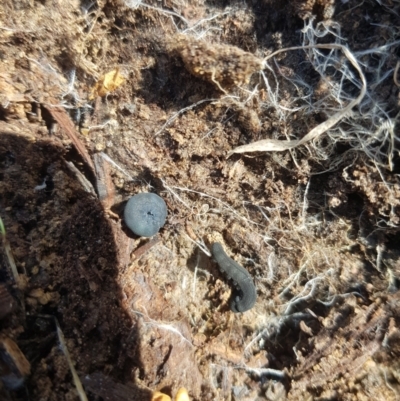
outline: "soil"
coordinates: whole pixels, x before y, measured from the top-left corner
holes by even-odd
[[[73,374],[75,369],[88,400],[150,400],[156,390],[172,396],[185,386],[192,400],[396,400],[400,393],[400,249],[400,199],[398,131],[399,105],[398,48],[400,4],[397,0],[367,1],[297,0],[290,3],[278,0],[228,2],[220,0],[169,1],[75,0],[3,0],[0,8],[0,215],[3,225],[0,282],[0,400],[56,401],[85,399]],[[365,99],[328,132],[308,144],[283,152],[257,152],[228,155],[234,148],[268,138],[279,140],[298,139],[360,94],[359,74],[339,52],[294,50],[282,53],[266,65],[262,59],[277,50],[311,43],[311,34],[315,43],[342,43],[355,53],[369,86]],[[122,219],[126,200],[140,192],[157,192],[168,206],[167,223],[154,238],[139,238],[129,231]],[[254,308],[244,313],[233,313],[228,306],[233,287],[209,255],[211,243],[220,241],[228,255],[250,272],[259,294]],[[319,60],[331,55],[334,62],[323,67]]]

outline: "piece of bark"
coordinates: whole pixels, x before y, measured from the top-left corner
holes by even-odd
[[[46,104],[48,105],[44,105],[45,109],[49,112],[54,120],[58,123],[60,128],[69,138],[72,142],[79,153],[87,165],[91,170],[94,175],[94,166],[92,161],[87,151],[85,145],[81,141],[78,136],[74,125],[64,108],[54,105],[50,105]]]

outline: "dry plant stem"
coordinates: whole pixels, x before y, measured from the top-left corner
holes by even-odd
[[[400,88],[400,81],[398,79],[398,73],[400,66],[400,62],[399,60],[396,64],[395,70],[394,71],[394,75],[393,80],[394,78],[394,82],[398,88],[399,86]]]
[[[96,185],[97,195],[100,201],[107,210],[112,206],[114,199],[115,193],[114,188],[110,174],[110,170],[109,163],[102,157],[98,154],[93,154],[93,160],[94,164],[96,173]]]
[[[15,281],[17,284],[19,280],[19,276],[16,265],[11,249],[10,245],[7,239],[5,237],[3,240],[3,244],[7,259],[13,275]]]
[[[82,401],[86,401],[88,400],[86,395],[79,377],[76,371],[72,360],[66,345],[64,336],[62,331],[56,318],[55,319],[54,317],[57,330],[57,333],[61,348],[67,360],[68,365],[72,375],[74,383],[79,395],[80,400]]]
[[[0,219],[0,233],[2,236],[3,240],[3,244],[7,259],[15,281],[18,285],[19,278],[19,274],[16,265],[15,260],[12,253],[10,245],[6,237],[6,232],[4,224],[1,218]]]
[[[343,109],[335,113],[324,122],[314,128],[300,140],[285,141],[269,139],[258,141],[250,144],[237,147],[227,154],[229,158],[234,153],[240,153],[260,151],[282,151],[292,149],[317,138],[336,124],[352,110],[352,108],[359,104],[366,94],[367,82],[359,64],[356,59],[347,47],[337,44],[323,44],[319,45],[301,46],[281,49],[273,53],[264,59],[264,66],[266,61],[280,53],[293,50],[322,48],[320,49],[338,49],[342,50],[346,57],[357,71],[358,72],[362,82],[362,87],[359,96],[353,100]]]
[[[85,191],[92,194],[96,196],[96,193],[91,183],[80,171],[72,162],[66,161],[64,160],[65,164],[69,170],[73,173],[82,186]]]

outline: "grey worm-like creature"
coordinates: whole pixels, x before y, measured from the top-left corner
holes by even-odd
[[[130,198],[125,207],[124,214],[124,220],[129,229],[136,235],[146,237],[150,237],[156,234],[165,223],[167,214],[167,207],[164,200],[154,193],[140,193]]]
[[[240,312],[244,312],[250,309],[254,306],[257,296],[256,289],[251,276],[246,269],[245,269],[228,256],[225,252],[220,243],[212,243],[211,252],[214,259],[218,264],[220,268],[233,282],[235,286],[230,301],[230,307],[232,311],[236,313]]]

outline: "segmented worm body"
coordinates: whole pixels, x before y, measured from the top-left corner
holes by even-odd
[[[254,306],[257,296],[256,289],[251,276],[246,269],[245,269],[228,256],[225,252],[220,243],[213,243],[211,249],[212,256],[218,264],[221,270],[234,282],[235,288],[230,301],[230,307],[232,311],[236,313],[240,312],[244,312],[250,309]]]

